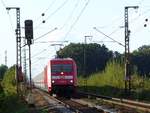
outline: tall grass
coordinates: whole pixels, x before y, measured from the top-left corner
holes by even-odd
[[[90,91],[94,91],[94,93],[106,94],[109,95],[110,93],[114,93],[118,90],[116,89],[123,89],[124,81],[124,68],[123,64],[120,63],[116,61],[110,61],[112,62],[108,62],[104,71],[102,72],[96,73],[91,75],[85,80],[85,78],[80,77],[79,80],[79,87],[80,85],[83,89],[84,88],[86,87],[89,92]],[[85,87],[85,81],[87,82],[87,84]],[[120,92],[117,94],[119,95],[122,93]]]
[[[104,71],[103,72],[95,73],[91,75],[87,78],[79,77],[79,85],[81,89],[85,89],[86,87],[86,91],[91,91],[95,93],[102,94],[109,96],[112,96],[119,97],[123,96],[124,92],[124,73],[124,64],[120,62],[116,61],[113,60],[113,61],[108,62]],[[132,76],[132,81],[131,81],[133,96],[132,96],[133,98],[144,99],[142,98],[147,99],[149,96],[150,98],[150,79],[144,79],[135,72],[134,72]],[[88,84],[85,84],[85,80],[86,82]]]
[[[105,70],[103,72],[95,73],[91,75],[87,78],[87,82],[88,86],[103,86],[107,85],[120,88],[123,88],[124,74],[124,68],[122,64],[115,61],[113,61],[108,63],[107,64]],[[79,77],[79,83],[82,87],[84,84],[84,82],[85,78]]]

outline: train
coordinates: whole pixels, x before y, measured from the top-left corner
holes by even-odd
[[[58,96],[65,96],[69,97],[73,96],[76,92],[77,82],[77,67],[75,61],[71,58],[56,58],[49,60],[47,64],[41,73],[34,77],[33,80],[34,86],[42,89],[46,91],[51,95],[56,94]]]

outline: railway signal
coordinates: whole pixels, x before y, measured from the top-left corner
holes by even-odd
[[[28,104],[30,105],[34,105],[34,101],[32,93],[32,84],[31,77],[32,79],[31,74],[31,49],[30,45],[32,44],[33,40],[33,21],[31,20],[25,20],[25,39],[27,39],[27,44],[29,48],[29,80],[30,90],[29,94],[27,98],[28,98]]]
[[[33,40],[32,42],[33,38],[33,21],[31,20],[25,20],[25,38],[27,39],[27,43],[28,45],[32,44]]]

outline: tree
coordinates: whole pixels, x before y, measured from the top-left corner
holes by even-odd
[[[150,77],[150,46],[149,45],[145,45],[139,48],[137,49],[139,50],[135,50],[132,54],[132,58],[131,56],[132,60],[131,58],[132,64],[133,64],[137,66],[137,70],[139,74],[145,76],[145,75]]]
[[[0,67],[0,79],[2,80],[6,71],[8,70],[8,67],[7,66],[2,64]]]
[[[111,57],[112,59],[112,52],[108,50],[105,46],[105,45],[96,44],[96,43],[87,44],[83,44],[77,43],[79,44],[72,43],[70,44],[62,49],[61,48],[58,52],[57,50],[57,57],[63,58],[68,57],[72,58],[76,61],[78,69],[78,73],[79,75],[84,74],[84,51],[85,49],[86,59],[85,57],[86,62],[86,66],[85,70],[87,76],[88,75],[97,71],[102,71],[104,69],[107,62]]]
[[[4,91],[8,94],[16,94],[16,85],[15,72],[15,65],[11,67],[10,67],[5,74],[3,80],[2,79],[2,84],[4,88]]]

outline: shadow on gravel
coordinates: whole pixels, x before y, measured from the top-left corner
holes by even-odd
[[[123,89],[121,89],[110,86],[99,87],[95,86],[81,86],[83,87],[78,87],[79,92],[80,91],[83,91],[89,93],[91,93],[99,95],[112,96],[110,97],[122,98],[133,99],[145,101],[150,101],[150,90],[145,90],[141,88],[139,89],[135,89],[130,92],[132,93],[125,94],[125,90]]]

